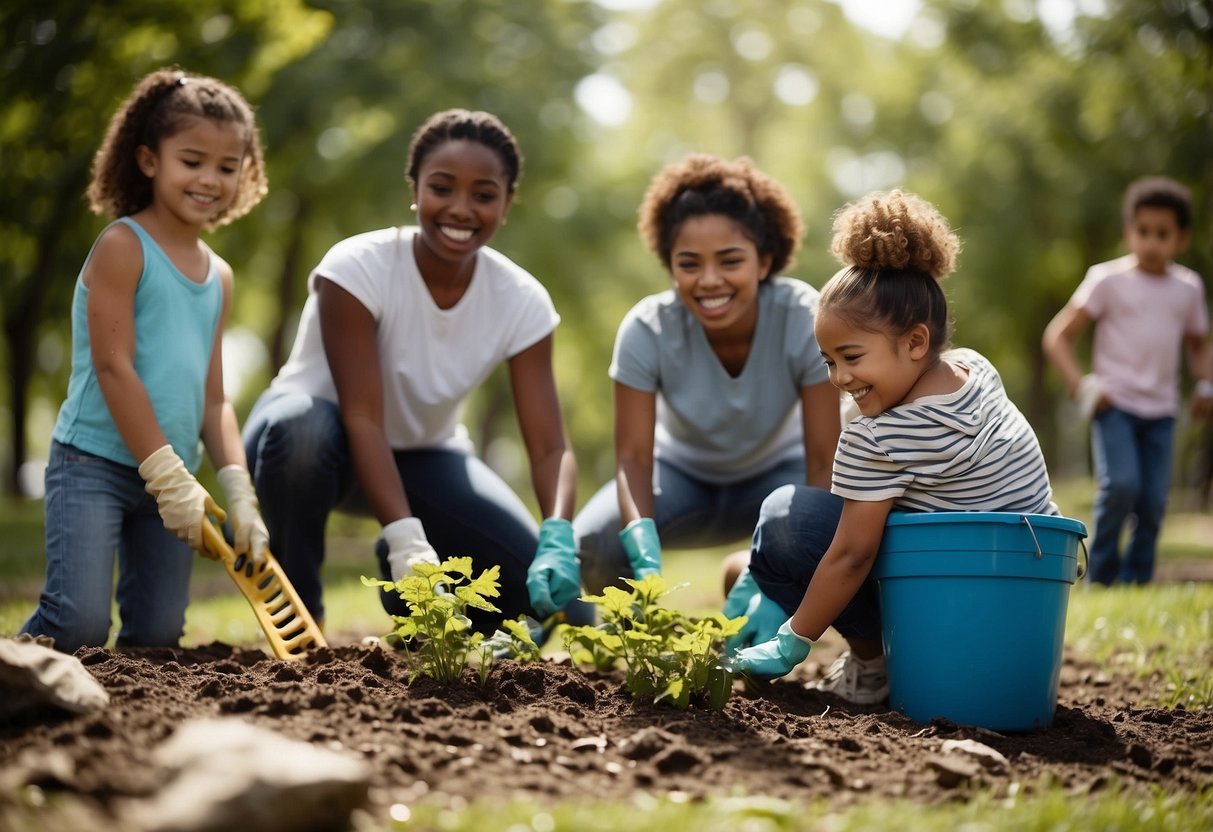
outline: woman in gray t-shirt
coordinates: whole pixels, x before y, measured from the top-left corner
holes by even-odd
[[[780,485],[799,483],[828,488],[831,464],[839,433],[839,398],[829,379],[812,331],[818,291],[802,281],[776,276],[788,266],[804,232],[800,216],[786,190],[744,158],[731,161],[697,153],[663,168],[651,183],[639,211],[641,236],[671,275],[672,289],[640,300],[620,325],[609,373],[614,381],[616,477],[601,488],[574,519],[583,585],[595,594],[621,578],[661,572],[661,547],[716,546],[751,536],[763,498]],[[756,590],[744,575],[734,615],[745,614]]]

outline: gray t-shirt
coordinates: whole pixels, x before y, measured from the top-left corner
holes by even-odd
[[[609,374],[612,379],[635,390],[658,393],[655,456],[707,482],[724,483],[740,481],[803,453],[800,401],[802,389],[827,380],[828,374],[812,329],[819,293],[805,281],[775,276],[760,284],[758,321],[751,350],[741,374],[731,377],[711,348],[701,324],[671,290],[644,298],[631,309],[619,327]]]

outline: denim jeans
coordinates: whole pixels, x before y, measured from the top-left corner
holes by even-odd
[[[177,646],[183,630],[194,552],[164,527],[154,499],[145,492],[145,484],[135,468],[101,458],[57,442],[52,442],[45,478],[45,507],[46,579],[37,608],[21,628],[20,633],[52,636],[59,651],[71,653],[83,646],[104,646],[108,640],[114,591],[115,552],[118,565],[117,599],[121,622],[117,640],[119,646]]]
[[[371,514],[358,487],[337,404],[307,395],[269,390],[260,397],[246,421],[243,435],[248,461],[273,551],[309,612],[321,620],[324,616],[321,569],[325,556],[325,529],[329,514],[335,510],[362,516]],[[500,597],[492,601],[503,613],[468,612],[476,629],[492,631],[503,617],[514,618],[523,613],[533,616],[525,584],[526,572],[538,546],[538,526],[523,502],[497,474],[475,456],[458,450],[434,448],[394,452],[395,460],[412,512],[421,522],[438,557],[471,556],[475,575],[495,565],[500,566]],[[396,593],[379,593],[386,612],[406,616],[409,609]],[[375,547],[381,577],[388,580],[387,547],[380,541]]]
[[[763,504],[754,535],[750,568],[751,574],[761,591],[778,604],[791,616],[800,604],[815,572],[832,541],[841,516],[843,499],[824,489],[802,486],[787,486],[774,491]],[[875,581],[869,577],[833,623],[834,629],[846,639],[877,640],[881,638],[881,621],[878,592]]]
[[[751,536],[763,499],[775,489],[788,483],[803,482],[805,474],[804,461],[798,458],[781,463],[754,477],[731,484],[707,483],[659,459],[654,462],[654,520],[663,548],[684,548],[719,545]],[[603,485],[573,520],[581,566],[583,584],[587,591],[597,594],[606,586],[616,584],[620,577],[632,577],[632,570],[618,535],[621,527],[616,485],[613,480]]]
[[[1097,489],[1094,508],[1094,529],[1090,552],[1090,580],[1109,586],[1119,580],[1126,583],[1148,583],[1153,577],[1158,537],[1165,512],[1170,482],[1175,418],[1144,418],[1110,407],[1094,416],[1092,423],[1092,448]],[[1120,554],[1120,536],[1130,517],[1134,519],[1122,562]]]

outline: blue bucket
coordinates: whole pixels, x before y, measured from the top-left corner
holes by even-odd
[[[1001,731],[1024,731],[1051,725],[1056,706],[1069,592],[1079,575],[1077,552],[1087,530],[1081,522],[1063,517],[997,512],[891,513],[872,574],[878,585],[891,707],[924,724],[937,717]]]

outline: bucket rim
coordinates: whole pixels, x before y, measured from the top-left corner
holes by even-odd
[[[886,521],[886,526],[902,526],[952,524],[1007,524],[1018,525],[1027,519],[1032,526],[1050,528],[1073,533],[1085,538],[1087,534],[1086,526],[1079,520],[1062,516],[1015,512],[983,512],[951,511],[929,512],[895,511],[890,513]]]

